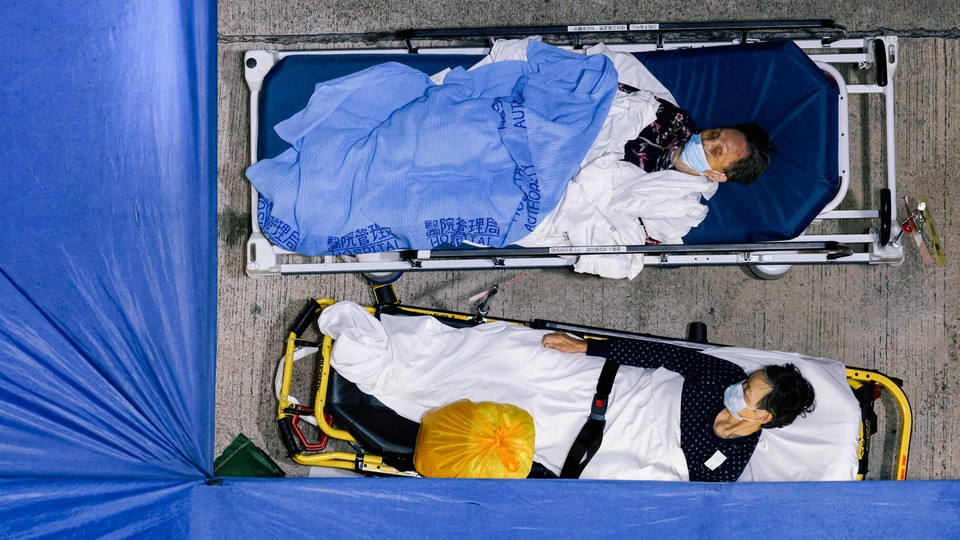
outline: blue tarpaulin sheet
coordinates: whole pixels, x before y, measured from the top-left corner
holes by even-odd
[[[859,537],[864,534],[949,537],[958,520],[958,482],[715,485],[622,482],[458,481],[391,479],[212,479],[216,332],[216,6],[212,3],[93,0],[76,5],[40,0],[5,4],[0,29],[7,45],[0,53],[5,82],[0,87],[0,172],[0,299],[0,538],[80,537],[89,538],[273,538],[330,535],[383,538],[425,537],[562,536],[758,537],[770,533],[812,537]]]

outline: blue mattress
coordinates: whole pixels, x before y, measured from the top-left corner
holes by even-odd
[[[711,208],[705,221],[683,238],[686,244],[745,243],[790,239],[799,235],[836,194],[839,186],[838,143],[838,91],[836,85],[793,42],[768,42],[752,44],[636,53],[643,63],[671,90],[681,106],[688,110],[701,128],[757,122],[767,130],[779,152],[762,178],[746,186],[728,181],[707,204]],[[396,61],[433,74],[447,67],[473,65],[480,56],[400,54],[334,54],[289,56],[281,60],[264,80],[260,100],[258,159],[277,156],[289,146],[274,133],[273,126],[304,108],[316,83],[346,75],[383,62]]]

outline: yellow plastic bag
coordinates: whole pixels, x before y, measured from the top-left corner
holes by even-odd
[[[414,454],[414,466],[422,476],[436,478],[525,478],[530,472],[533,460],[535,431],[532,415],[514,405],[486,402],[474,403],[468,400],[460,400],[444,406],[428,410],[422,417]]]

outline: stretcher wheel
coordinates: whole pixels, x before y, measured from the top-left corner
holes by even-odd
[[[362,274],[370,283],[377,285],[387,285],[396,282],[403,274],[403,272],[371,272]]]
[[[775,280],[784,276],[792,267],[792,265],[772,265],[750,264],[745,266],[749,274],[758,279],[765,280]]]
[[[386,285],[397,281],[402,275],[403,271],[393,271],[385,270],[383,271],[363,272],[363,276],[371,283],[375,285]],[[362,254],[355,255],[356,261],[370,263],[391,263],[400,260],[400,255],[398,251],[379,252]]]

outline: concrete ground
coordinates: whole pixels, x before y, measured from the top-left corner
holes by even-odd
[[[713,341],[751,347],[792,351],[835,359],[903,379],[915,415],[908,477],[915,479],[960,479],[960,423],[958,359],[960,344],[960,275],[955,245],[960,229],[957,149],[960,145],[960,39],[960,10],[954,2],[910,2],[895,0],[843,5],[823,0],[734,2],[714,0],[687,4],[657,0],[639,3],[480,0],[473,2],[450,0],[405,2],[403,12],[383,0],[282,1],[222,0],[219,4],[219,296],[216,454],[241,431],[269,453],[292,475],[306,475],[306,470],[285,459],[275,426],[274,372],[288,325],[312,296],[370,302],[369,288],[359,275],[299,276],[253,279],[244,274],[244,243],[249,232],[249,186],[242,173],[249,162],[248,92],[242,76],[242,52],[259,48],[372,47],[383,33],[412,28],[662,21],[832,18],[856,34],[901,35],[899,70],[896,77],[898,127],[897,165],[899,193],[928,197],[948,252],[946,267],[924,267],[910,245],[903,266],[797,266],[777,281],[757,281],[735,267],[646,269],[634,281],[616,281],[559,270],[527,270],[522,280],[500,290],[491,315],[525,319],[535,317],[670,336],[683,336],[688,321],[705,321]],[[397,283],[401,299],[408,304],[463,311],[471,309],[469,296],[520,274],[515,271],[408,273]],[[864,150],[853,182],[875,182],[884,169]],[[854,111],[855,123],[876,122],[877,110],[864,106]]]

